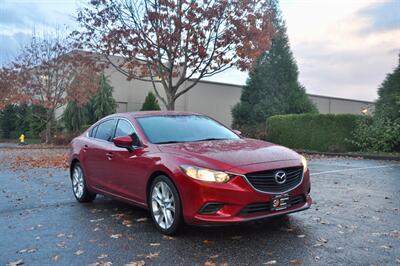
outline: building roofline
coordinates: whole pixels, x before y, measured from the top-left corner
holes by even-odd
[[[307,93],[308,96],[323,98],[327,99],[340,100],[356,102],[360,102],[370,104],[375,104],[375,102],[374,101],[370,101],[364,100],[354,99],[338,97],[321,95]],[[199,83],[205,83],[219,85],[232,86],[240,88],[241,88],[245,85],[233,84],[234,83],[219,82],[207,80],[200,80]],[[189,79],[189,81],[196,81],[193,79]]]

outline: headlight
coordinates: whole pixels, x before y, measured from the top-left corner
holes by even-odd
[[[307,169],[307,161],[305,157],[303,156],[301,156],[301,160],[303,167],[303,171],[304,173]]]
[[[180,166],[186,175],[194,179],[210,182],[225,183],[229,181],[230,177],[229,175],[223,172],[199,167],[195,166],[187,165],[183,165],[181,166]]]

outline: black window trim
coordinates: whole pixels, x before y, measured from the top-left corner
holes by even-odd
[[[90,132],[95,128],[100,125],[100,124],[109,120],[116,120],[116,122],[114,126],[112,137],[113,138],[115,137],[116,129],[118,124],[118,120],[126,120],[132,127],[135,133],[137,134],[137,130],[136,129],[130,120],[124,117],[116,116],[113,117],[102,119],[93,124],[87,132],[86,137],[90,139],[107,143],[112,143],[112,141],[108,141],[91,136],[90,137]]]
[[[122,117],[117,117],[117,121],[118,120],[114,129],[113,138],[115,138],[116,131],[119,123],[119,120],[124,120],[128,122],[132,128],[134,133],[138,134],[137,133],[137,132],[131,121],[129,119]]]

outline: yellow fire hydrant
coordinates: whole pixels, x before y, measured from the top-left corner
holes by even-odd
[[[20,146],[21,145],[24,145],[25,143],[25,135],[22,133],[19,138],[20,143],[19,141]]]

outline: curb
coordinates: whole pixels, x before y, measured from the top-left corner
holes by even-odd
[[[296,149],[296,152],[301,153],[313,155],[317,155],[334,156],[339,156],[357,158],[369,159],[378,160],[400,161],[400,156],[394,156],[386,155],[388,156],[382,155],[365,154],[359,153],[341,153],[327,152],[323,152],[304,150]]]

